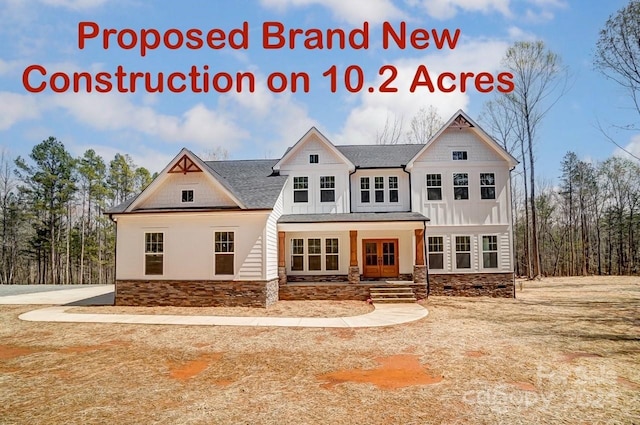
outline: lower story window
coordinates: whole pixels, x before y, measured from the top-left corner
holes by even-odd
[[[291,271],[334,271],[339,270],[339,238],[310,238],[306,239],[300,238],[293,238],[291,241],[291,263],[290,267]]]
[[[338,270],[338,255],[339,251],[338,246],[338,238],[326,238],[325,241],[325,270]]]
[[[214,253],[215,258],[214,263],[215,271],[214,269],[214,274],[219,275],[234,275],[234,232],[215,232]]]
[[[145,275],[163,275],[163,233],[159,232],[150,232],[145,234]]]
[[[291,249],[292,253],[291,258],[291,271],[304,271],[304,239],[291,239]]]
[[[322,266],[321,261],[321,239],[317,238],[308,239],[308,271],[320,271]]]
[[[460,269],[464,269],[471,268],[471,247],[470,236],[456,236],[456,268]]]
[[[443,269],[444,260],[444,256],[443,237],[439,236],[433,237],[428,237],[428,253],[429,269]]]
[[[483,243],[483,268],[498,268],[498,257],[497,236],[493,235],[492,235],[482,237]]]

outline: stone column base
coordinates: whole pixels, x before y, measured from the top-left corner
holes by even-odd
[[[413,279],[414,283],[426,283],[427,281],[427,271],[426,266],[422,265],[414,265],[413,270]]]
[[[278,281],[279,285],[283,285],[287,284],[287,280],[286,267],[280,267],[279,265],[278,270]]]
[[[360,282],[360,271],[358,266],[349,266],[348,280],[350,284],[356,284]]]

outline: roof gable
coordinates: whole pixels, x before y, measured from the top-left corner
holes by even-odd
[[[320,163],[330,163],[347,165],[351,171],[355,168],[354,164],[339,150],[318,130],[313,126],[303,137],[296,142],[273,167],[273,170],[278,171],[284,166],[299,164],[297,165],[309,164],[309,158],[305,155],[316,153],[321,154]]]
[[[474,134],[478,140],[482,141],[491,151],[501,159],[507,162],[510,167],[515,167],[519,162],[467,115],[464,111],[458,110],[442,127],[437,133],[433,135],[420,151],[417,152],[409,162],[406,168],[411,169],[416,161],[429,149],[441,139],[443,138],[444,133],[451,129],[468,130]]]
[[[232,207],[244,209],[246,207],[233,192],[222,176],[210,168],[198,157],[184,147],[180,152],[158,175],[149,186],[148,186],[130,202],[123,212],[130,212],[140,209],[151,209],[155,208],[164,209],[172,207],[182,208],[197,207],[218,207],[227,208]],[[181,204],[180,199],[176,193],[183,189],[192,189],[198,186],[203,196],[198,203],[190,204]]]

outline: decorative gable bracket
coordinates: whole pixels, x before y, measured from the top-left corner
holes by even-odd
[[[455,128],[469,128],[474,126],[462,115],[458,115],[451,124],[450,127]]]
[[[174,164],[168,172],[169,173],[181,173],[185,174],[193,172],[202,172],[201,168],[191,160],[187,154],[185,154]]]

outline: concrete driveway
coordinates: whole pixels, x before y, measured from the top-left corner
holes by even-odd
[[[109,305],[113,305],[114,301],[114,285],[4,285],[0,285],[0,305]]]

